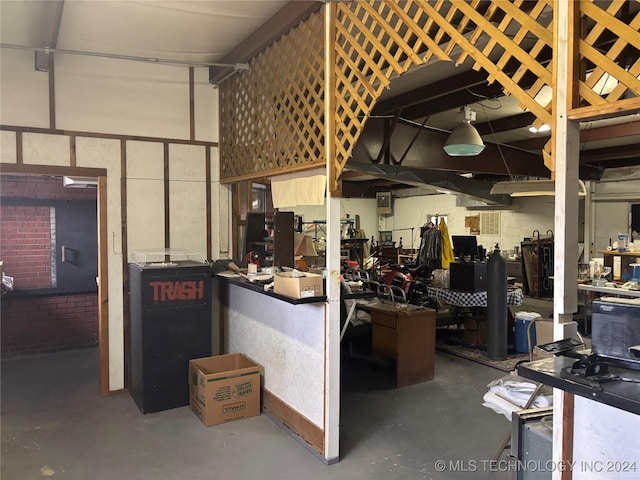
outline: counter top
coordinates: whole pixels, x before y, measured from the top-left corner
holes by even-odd
[[[640,291],[636,290],[631,290],[619,287],[594,286],[590,284],[578,284],[578,290],[581,290],[589,292],[594,292],[606,294],[622,296],[631,297],[640,297]]]
[[[640,371],[624,368],[610,366],[608,372],[631,381],[613,380],[602,382],[586,382],[583,377],[574,376],[567,372],[578,359],[559,356],[518,365],[518,375],[565,391],[577,395],[633,413],[640,415],[640,383],[633,382],[640,382]],[[580,353],[589,353],[588,350]]]
[[[264,284],[251,282],[238,275],[236,276],[232,276],[228,274],[217,274],[213,276],[221,280],[225,280],[232,284],[254,291],[257,293],[272,297],[294,305],[314,303],[322,303],[326,302],[327,296],[318,296],[299,299],[275,293],[272,290],[264,291]]]

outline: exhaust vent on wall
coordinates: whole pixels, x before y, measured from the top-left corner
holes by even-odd
[[[97,188],[97,179],[92,177],[79,177],[63,176],[63,186],[70,188]]]

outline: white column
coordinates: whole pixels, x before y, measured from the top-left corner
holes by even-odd
[[[326,291],[328,302],[325,312],[325,394],[324,435],[324,455],[328,462],[333,463],[339,459],[340,384],[340,283],[339,279],[340,271],[340,198],[331,196],[328,182],[327,184],[326,215],[327,236],[326,251],[326,267],[328,274],[326,280]],[[327,182],[333,177],[330,173],[333,160],[331,152],[335,151],[335,140],[334,133],[335,129],[331,127],[336,118],[333,109],[333,77],[334,65],[332,53],[333,49],[332,28],[332,16],[336,6],[329,3],[325,5],[325,130],[326,173]]]
[[[569,89],[575,73],[571,67],[573,63],[571,43],[573,39],[568,36],[573,33],[570,27],[572,2],[556,1],[554,7],[556,17],[555,74],[556,87],[555,91],[554,122],[555,132],[553,150],[555,162],[554,279],[554,339],[566,338],[572,334],[566,323],[572,321],[572,317],[577,305],[578,215],[578,195],[579,123],[568,121],[568,111],[570,107]],[[563,419],[563,392],[554,388],[553,445],[553,460],[557,466],[562,459]],[[555,480],[561,480],[561,471],[557,468],[551,477]]]

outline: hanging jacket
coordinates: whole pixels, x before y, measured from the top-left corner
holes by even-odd
[[[437,228],[433,227],[424,230],[422,237],[420,254],[419,252],[420,265],[425,265],[430,269],[437,269],[441,268],[441,236],[440,232]]]
[[[450,264],[455,261],[454,252],[453,253],[452,243],[448,232],[448,228],[443,218],[441,218],[438,228],[440,232],[441,236],[442,248],[441,263],[443,269],[448,269]]]

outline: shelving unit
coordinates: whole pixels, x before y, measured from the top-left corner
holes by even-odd
[[[615,251],[601,250],[597,252],[602,255],[603,255],[605,267],[611,267],[612,272],[614,272],[614,264],[616,256],[620,258],[620,275],[612,277],[615,280],[619,280],[621,276],[625,274],[629,271],[629,267],[631,263],[636,263],[638,258],[640,258],[640,252],[623,252]]]
[[[553,297],[553,284],[552,280],[553,274],[554,243],[553,236],[549,238],[538,238],[521,242],[521,248],[524,268],[523,281],[524,293],[530,296],[540,298],[549,298]]]
[[[273,214],[253,213],[247,214],[247,225],[245,239],[244,257],[251,251],[257,252],[261,266],[294,266],[294,212],[277,212]],[[269,231],[274,233],[270,236]]]

